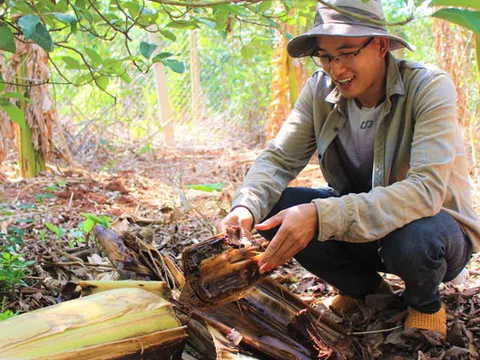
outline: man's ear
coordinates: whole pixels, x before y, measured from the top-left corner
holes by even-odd
[[[379,37],[378,40],[380,53],[381,57],[385,57],[389,49],[390,43],[390,39],[388,38],[383,37]]]

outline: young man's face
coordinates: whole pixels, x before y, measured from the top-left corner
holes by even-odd
[[[318,54],[323,59],[322,66],[331,77],[342,96],[346,98],[359,98],[363,103],[362,98],[377,97],[379,90],[383,91],[386,65],[385,64],[385,55],[388,50],[388,40],[384,38],[375,38],[365,37],[351,38],[332,36],[323,36],[317,38]],[[337,58],[338,62],[334,59],[329,59],[324,55],[337,56],[352,52],[359,52],[355,55],[341,56]]]

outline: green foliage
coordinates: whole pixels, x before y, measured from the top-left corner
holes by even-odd
[[[24,261],[20,255],[14,254],[7,251],[2,251],[0,254],[0,286],[4,292],[12,292],[17,285],[27,286],[23,279],[28,275],[29,271],[29,267],[35,262],[31,261]]]
[[[479,9],[480,11],[480,2],[477,0],[433,0],[430,4],[429,6],[433,7],[434,6],[451,6],[466,7],[470,8]]]
[[[56,198],[55,195],[48,193],[43,193],[39,194],[35,194],[34,197],[42,206],[44,204],[44,200],[47,199],[54,199]]]
[[[16,46],[12,32],[9,27],[9,26],[5,24],[1,24],[0,27],[0,50],[3,50],[8,52],[15,53],[16,51]]]
[[[186,185],[187,188],[203,191],[208,192],[213,192],[215,191],[220,192],[223,190],[223,186],[226,184],[223,182],[218,182],[220,183],[206,184],[198,184]]]
[[[23,229],[13,227],[8,229],[6,233],[0,233],[0,286],[1,292],[6,293],[12,292],[18,286],[27,286],[23,279],[29,274],[29,267],[35,262],[31,261],[25,261],[21,255],[17,251],[17,247],[23,245],[23,238],[24,233]]]
[[[89,233],[93,228],[97,223],[105,228],[110,228],[110,225],[111,221],[110,217],[103,215],[100,217],[96,215],[92,214],[82,213],[82,214],[86,219],[82,226],[82,230],[86,233]]]
[[[49,230],[56,234],[59,239],[60,239],[65,235],[66,231],[66,229],[58,227],[55,225],[51,223],[47,222],[45,225]]]
[[[473,11],[460,9],[450,8],[442,9],[435,12],[432,16],[457,24],[463,27],[473,31],[478,34],[480,34],[480,11]]]
[[[89,232],[84,230],[84,224],[82,224],[78,227],[70,229],[71,230],[67,232],[65,228],[60,227],[48,222],[45,224],[46,228],[55,234],[59,240],[63,239],[66,236],[67,243],[70,248],[74,248],[76,245],[80,244],[85,243],[84,231],[87,233]],[[42,238],[42,242],[44,242],[44,234],[40,234]]]
[[[152,44],[142,41],[140,45],[140,53],[147,59],[149,59],[155,50],[158,46],[159,45],[153,44]]]
[[[6,112],[9,116],[11,120],[18,124],[21,129],[25,129],[26,125],[25,119],[23,111],[16,106],[9,102],[10,101],[4,98],[0,98],[0,108]]]
[[[41,22],[40,17],[36,15],[25,15],[19,19],[18,23],[25,37],[25,39],[30,40],[30,39],[37,44],[47,51],[53,51],[54,47],[53,40],[48,30],[45,25]]]
[[[118,77],[126,83],[131,83],[131,77],[126,74],[130,63],[142,72],[146,72],[153,63],[160,61],[168,68],[177,73],[183,73],[186,69],[185,63],[176,58],[166,58],[166,53],[160,49],[162,55],[150,59],[157,46],[146,41],[147,30],[169,41],[177,41],[173,30],[190,30],[202,27],[211,27],[226,33],[232,20],[240,21],[245,20],[257,22],[266,26],[276,26],[274,18],[285,17],[286,11],[277,12],[270,1],[265,1],[258,4],[252,0],[248,0],[243,4],[217,4],[213,0],[209,6],[200,6],[196,8],[197,3],[179,1],[177,6],[162,4],[163,0],[149,1],[142,4],[135,1],[101,0],[87,1],[80,0],[73,2],[39,2],[32,6],[27,2],[21,1],[0,2],[0,49],[15,53],[14,37],[22,35],[52,53],[50,57],[53,67],[63,81],[77,86],[92,83],[104,91],[108,91],[110,77]],[[285,0],[284,5],[289,9],[297,3],[291,0]],[[132,47],[139,49],[139,56],[131,51]],[[114,48],[115,52],[103,51],[107,48]],[[176,57],[170,53],[168,57]],[[10,109],[11,114],[16,111]]]
[[[163,59],[159,61],[172,70],[177,73],[183,73],[185,70],[185,63],[174,59]]]
[[[18,315],[17,314],[10,310],[5,310],[7,311],[0,312],[0,321],[9,319],[10,318],[16,315]]]

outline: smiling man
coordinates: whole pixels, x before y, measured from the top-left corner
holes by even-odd
[[[472,207],[466,154],[461,128],[456,121],[456,94],[452,81],[446,73],[432,67],[397,59],[390,52],[401,47],[411,48],[404,40],[389,33],[379,22],[384,21],[382,6],[379,0],[330,0],[341,12],[322,5],[318,5],[313,29],[289,41],[288,52],[293,57],[310,56],[320,68],[308,81],[290,115],[275,138],[254,163],[234,199],[231,212],[218,224],[217,229],[223,232],[228,225],[238,224],[249,231],[255,223],[260,233],[271,241],[259,263],[261,273],[270,271],[294,257],[307,269],[333,285],[340,291],[331,304],[332,311],[345,315],[355,312],[367,294],[391,292],[391,288],[377,272],[395,273],[405,281],[405,289],[401,297],[410,309],[404,327],[431,330],[446,336],[446,315],[439,292],[439,285],[456,277],[466,265],[472,253],[480,248],[480,223]],[[320,189],[286,187],[295,178],[317,150],[321,169],[329,187]]]

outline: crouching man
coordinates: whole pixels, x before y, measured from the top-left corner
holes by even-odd
[[[378,272],[397,274],[406,283],[403,298],[410,310],[404,327],[424,329],[446,334],[446,315],[439,292],[439,285],[456,277],[480,245],[480,224],[472,207],[466,155],[462,131],[456,119],[456,97],[454,85],[447,74],[431,67],[394,58],[391,51],[402,47],[411,48],[404,40],[388,33],[384,27],[341,13],[319,4],[313,29],[290,40],[287,50],[292,57],[312,57],[320,68],[307,82],[292,112],[277,135],[254,163],[234,199],[232,210],[216,227],[221,232],[229,225],[240,225],[248,230],[255,224],[260,233],[271,241],[259,263],[261,272],[271,271],[294,257],[308,270],[336,287],[339,291],[331,306],[332,310],[343,314],[357,310],[359,302],[368,294],[390,291]],[[287,187],[309,161],[317,150],[320,166],[329,188],[321,189]],[[331,4],[370,19],[385,20],[380,0],[330,0]]]

